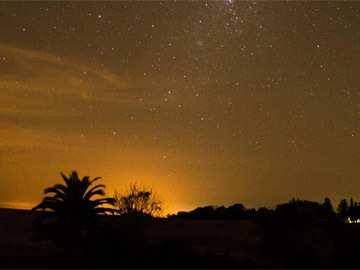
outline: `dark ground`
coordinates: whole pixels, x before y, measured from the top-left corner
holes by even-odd
[[[258,256],[261,240],[256,232],[256,227],[254,221],[244,220],[198,220],[154,219],[146,223],[142,230],[148,246],[153,248],[153,250],[160,247],[169,252],[173,251],[177,253],[185,251],[199,257],[205,258],[209,256],[223,258],[227,261],[224,265],[241,263],[247,259],[255,260]],[[42,262],[56,250],[55,245],[50,241],[35,241],[32,237],[31,225],[34,219],[37,214],[26,210],[0,209],[0,266],[14,268],[31,268],[42,267]],[[159,251],[164,253],[164,250]]]
[[[360,227],[356,224],[336,224],[300,222],[294,224],[286,222],[280,225],[278,220],[270,219],[260,220],[205,220],[183,219],[151,219],[141,224],[117,221],[121,228],[122,234],[107,247],[111,255],[99,264],[78,264],[82,255],[70,249],[60,251],[51,241],[34,241],[31,225],[37,214],[24,210],[0,209],[0,268],[75,268],[89,267],[100,268],[343,268],[358,268],[358,239],[360,239]],[[103,252],[107,248],[98,247],[94,254]]]

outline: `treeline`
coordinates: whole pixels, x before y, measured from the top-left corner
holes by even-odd
[[[168,216],[170,218],[174,218],[197,219],[246,219],[255,217],[257,212],[254,208],[250,209],[245,208],[242,204],[235,204],[227,208],[223,206],[218,207],[214,206],[199,207],[189,212],[181,211],[176,214]]]
[[[290,216],[299,216],[326,221],[340,217],[334,211],[329,199],[326,197],[324,203],[313,202],[304,200],[293,199],[288,203],[277,205],[275,209],[269,209],[262,207],[257,210],[254,208],[247,208],[242,204],[235,204],[229,207],[220,206],[220,207],[213,206],[199,207],[194,210],[187,212],[181,211],[176,214],[168,216],[170,218],[193,219],[254,219],[269,215],[276,213],[284,213]],[[356,208],[360,210],[360,205]]]
[[[343,199],[340,203],[338,207],[338,211],[341,217],[347,222],[353,223],[357,223],[360,222],[360,203],[357,202],[352,199],[354,198],[351,198],[350,200],[350,204],[349,206],[346,199]]]

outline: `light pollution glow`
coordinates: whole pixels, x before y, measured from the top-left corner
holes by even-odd
[[[360,196],[359,136],[360,98],[359,10],[360,2],[284,2],[272,1],[250,2],[245,1],[115,2],[14,2],[0,2],[0,183],[0,202],[1,206],[26,208],[39,202],[45,188],[61,181],[60,172],[67,174],[76,169],[80,176],[102,176],[108,196],[127,188],[130,183],[151,186],[162,196],[167,206],[166,213],[192,209],[198,206],[242,203],[247,207],[274,206],[293,197],[317,201],[329,197],[335,205],[343,198]]]

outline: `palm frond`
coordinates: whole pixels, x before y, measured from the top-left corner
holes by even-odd
[[[84,199],[88,199],[87,200],[91,198],[93,196],[92,194],[96,189],[101,188],[105,188],[105,185],[101,184],[99,185],[97,185],[88,191],[85,196]],[[102,194],[103,195],[106,193]]]
[[[39,209],[45,210],[48,209],[55,211],[59,208],[59,206],[57,202],[55,201],[45,200],[31,210],[35,211]]]
[[[100,189],[96,190],[91,192],[89,192],[86,194],[86,198],[83,199],[89,200],[92,196],[97,195],[99,195],[104,196],[105,194],[104,190]]]
[[[99,199],[92,201],[91,202],[94,207],[96,207],[100,205],[107,204],[109,204],[113,206],[115,205],[115,199],[111,198],[105,198],[103,199]]]
[[[70,176],[71,179],[75,181],[79,181],[78,175],[76,171],[73,171],[71,175]]]
[[[68,188],[71,184],[70,183],[70,179],[68,179],[62,172],[60,173]]]
[[[57,185],[59,186],[63,186],[60,188],[55,186],[50,188],[46,188],[44,191],[45,194],[51,193],[55,193],[57,197],[62,198],[64,198],[66,195],[66,187],[61,185]]]
[[[100,179],[102,179],[102,177],[97,177],[90,181],[91,184],[96,181]]]
[[[89,178],[90,177],[86,176],[80,181],[81,185],[83,194],[85,194],[86,190],[88,189],[91,184],[89,180]]]

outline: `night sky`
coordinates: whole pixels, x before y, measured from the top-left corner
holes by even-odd
[[[163,197],[167,207],[165,212],[194,209],[199,206],[242,203],[247,207],[273,206],[289,201],[292,197],[321,202],[328,196],[336,207],[342,198],[360,199],[360,1],[341,2],[331,1],[303,2],[255,1],[216,1],[50,2],[0,2],[0,205],[29,208],[40,202],[45,188],[61,182],[60,171],[67,174],[76,169],[81,176],[102,176],[108,196],[125,189],[132,183],[151,186]]]

